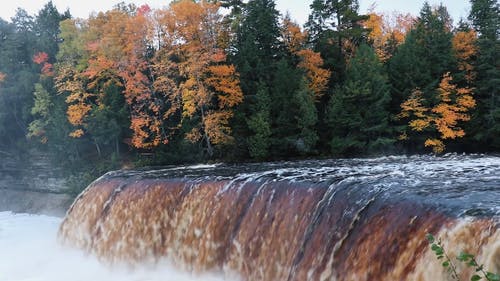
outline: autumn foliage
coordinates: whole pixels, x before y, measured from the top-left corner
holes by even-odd
[[[455,34],[452,40],[454,52],[458,62],[458,66],[459,70],[465,72],[465,77],[468,83],[473,81],[475,77],[474,67],[473,65],[474,57],[477,53],[477,48],[476,44],[477,38],[477,33],[472,29],[468,31],[460,31]]]
[[[374,48],[379,59],[384,62],[388,60],[393,54],[395,48],[404,42],[406,34],[413,26],[416,20],[414,17],[409,14],[394,13],[390,14],[386,13],[376,13],[373,11],[368,14],[368,19],[364,22],[364,26],[370,30],[368,37],[372,42]]]
[[[86,118],[95,110],[99,110],[107,88],[112,85],[123,89],[124,98],[130,109],[130,128],[132,132],[131,144],[138,148],[152,148],[169,142],[169,138],[189,119],[197,123],[186,138],[194,142],[204,141],[209,151],[212,145],[228,143],[232,140],[229,120],[233,115],[231,108],[240,103],[243,97],[235,67],[226,62],[226,53],[217,45],[221,18],[218,5],[202,1],[197,3],[188,0],[175,2],[166,9],[153,11],[146,5],[139,7],[118,7],[105,13],[100,13],[87,20],[78,31],[85,47],[81,50],[86,62],[78,64],[60,64],[55,82],[60,93],[67,93],[68,113],[68,121],[77,128],[71,133],[71,137],[82,137],[86,131]],[[45,63],[46,59],[42,53],[33,58],[37,63]]]
[[[302,31],[299,25],[295,23],[288,18],[285,18],[283,22],[283,28],[282,35],[284,39],[284,42],[290,52],[300,58],[300,61],[298,67],[304,71],[309,89],[314,93],[315,100],[318,100],[325,94],[331,74],[332,72],[322,67],[324,63],[320,53],[314,51],[306,46],[308,35],[306,31]]]
[[[33,58],[33,62],[37,64],[42,66],[41,73],[44,75],[51,76],[54,74],[53,71],[53,66],[52,64],[48,62],[49,58],[48,54],[44,52],[39,52],[35,54]]]
[[[227,57],[223,50],[218,45],[218,40],[221,35],[221,26],[222,17],[219,13],[219,5],[205,2],[180,1],[171,5],[169,9],[157,11],[157,29],[162,31],[159,40],[162,47],[153,68],[159,71],[158,75],[175,69],[177,73],[170,73],[165,77],[157,76],[163,81],[156,84],[159,91],[165,93],[170,107],[165,116],[169,118],[176,115],[180,116],[179,123],[195,121],[195,125],[186,135],[186,139],[192,142],[200,142],[204,143],[209,154],[213,153],[212,145],[224,144],[232,142],[231,131],[229,120],[233,115],[232,108],[242,102],[243,95],[239,85],[239,78],[234,66],[227,63]]]
[[[415,89],[410,96],[401,106],[402,110],[398,117],[409,119],[408,125],[414,131],[419,132],[430,131],[430,134],[425,141],[425,147],[431,147],[435,153],[440,153],[444,151],[445,146],[443,141],[451,139],[461,138],[465,136],[465,132],[459,123],[469,121],[470,117],[469,111],[475,107],[476,103],[472,95],[472,89],[468,88],[459,88],[453,84],[450,73],[445,73],[442,78],[438,88],[436,89],[438,102],[433,104],[424,98],[423,92],[419,89]]]
[[[431,149],[437,153],[445,151],[495,151],[499,146],[498,75],[496,24],[497,14],[490,0],[472,5],[470,17],[455,26],[445,6],[424,4],[419,14],[379,13],[373,8],[365,15],[359,13],[359,1],[311,1],[309,18],[301,27],[289,15],[280,13],[275,0],[221,1],[176,0],[159,9],[121,2],[109,10],[91,14],[88,18],[73,18],[69,13],[59,14],[49,2],[44,11],[31,20],[22,13],[14,23],[0,22],[5,38],[0,44],[0,90],[0,129],[10,144],[31,139],[41,141],[47,149],[71,161],[105,162],[115,168],[123,162],[151,165],[204,161],[210,159],[235,161],[258,160],[270,161],[291,158],[328,156],[345,157],[391,153],[417,153]]]

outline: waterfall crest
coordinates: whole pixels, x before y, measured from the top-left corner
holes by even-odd
[[[430,250],[424,235],[431,232],[442,239],[451,257],[463,250],[476,254],[479,260],[491,271],[500,272],[500,234],[498,204],[500,200],[500,159],[456,156],[443,159],[429,157],[407,158],[384,158],[365,160],[316,161],[260,165],[177,168],[137,171],[121,171],[109,173],[90,185],[75,201],[60,228],[59,235],[62,242],[85,250],[111,263],[161,262],[165,257],[184,270],[197,272],[218,271],[227,276],[239,276],[245,280],[446,280],[448,276]],[[464,269],[464,276],[472,274]]]

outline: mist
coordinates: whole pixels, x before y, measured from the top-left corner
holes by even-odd
[[[0,280],[5,281],[113,281],[192,281],[196,280],[211,281],[223,280],[223,278],[212,275],[193,276],[192,274],[180,272],[165,262],[157,267],[153,265],[137,267],[133,269],[125,266],[109,266],[99,261],[95,257],[74,249],[65,248],[57,242],[57,233],[61,218],[39,215],[15,214],[8,212],[0,212],[0,262]]]

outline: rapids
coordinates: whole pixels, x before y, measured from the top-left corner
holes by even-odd
[[[237,165],[220,164],[185,167],[169,167],[131,171],[116,171],[108,173],[94,182],[75,200],[59,230],[59,238],[63,244],[79,248],[111,264],[161,264],[167,259],[186,272],[219,272],[229,280],[236,276],[246,280],[433,280],[449,280],[448,276],[430,250],[424,235],[431,233],[442,239],[446,249],[452,258],[463,250],[473,253],[488,270],[500,273],[500,157],[479,155],[448,155],[443,157],[425,156],[291,162]],[[459,266],[462,277],[467,278],[472,273]]]

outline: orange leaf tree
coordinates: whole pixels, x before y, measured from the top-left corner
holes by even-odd
[[[87,41],[87,48],[90,52],[88,67],[85,72],[86,76],[92,81],[88,86],[98,91],[104,89],[112,83],[123,89],[123,94],[130,109],[130,127],[132,131],[131,144],[139,148],[151,148],[168,142],[168,137],[162,126],[161,108],[153,93],[151,80],[148,76],[150,72],[148,59],[146,57],[151,46],[149,38],[151,9],[147,6],[136,7],[120,5],[114,9],[103,14],[102,13],[89,20],[89,37]]]
[[[229,121],[233,114],[231,109],[243,100],[239,80],[234,66],[228,64],[223,49],[218,46],[222,26],[219,5],[202,1],[198,3],[188,0],[175,2],[169,7],[161,10],[153,11],[146,5],[139,7],[121,4],[106,13],[100,13],[83,22],[67,22],[65,28],[74,32],[64,32],[57,72],[56,83],[59,92],[67,94],[68,119],[75,129],[71,136],[80,137],[94,129],[93,138],[101,131],[110,131],[95,123],[108,115],[110,89],[120,89],[129,111],[130,127],[132,131],[131,144],[136,147],[149,149],[168,142],[171,137],[181,127],[191,126],[191,132],[186,135],[189,140],[195,142],[204,142],[210,155],[213,151],[212,145],[229,143],[232,139]],[[44,61],[42,55],[35,58]],[[75,45],[73,52],[69,46]]]
[[[368,19],[364,22],[364,26],[370,30],[368,37],[371,41],[377,55],[382,62],[387,61],[392,55],[397,47],[404,42],[406,34],[412,27],[415,22],[415,18],[408,14],[395,13],[389,14],[380,14],[370,11]]]
[[[407,100],[401,104],[402,110],[398,117],[408,119],[408,125],[410,129],[417,132],[426,134],[426,139],[424,145],[432,148],[435,153],[441,153],[445,150],[444,140],[460,138],[465,135],[465,131],[459,126],[459,122],[465,122],[470,120],[469,111],[474,108],[476,104],[470,88],[459,88],[452,83],[452,78],[450,73],[445,73],[442,78],[438,88],[436,90],[436,98],[437,102],[433,104],[429,101],[425,99],[421,90],[415,89]]]
[[[477,38],[477,33],[472,29],[466,31],[460,31],[456,33],[452,39],[453,49],[458,62],[458,67],[460,71],[464,72],[465,79],[467,83],[471,83],[475,77],[474,67],[473,66],[475,57],[477,53],[477,48],[476,44]]]
[[[301,30],[300,26],[293,22],[288,16],[283,20],[282,37],[284,42],[290,53],[297,55],[300,61],[297,66],[304,71],[308,87],[314,94],[314,98],[317,102],[321,98],[327,89],[329,80],[331,73],[329,70],[323,68],[323,60],[321,57],[320,53],[314,51],[306,47],[308,37],[307,32]]]
[[[173,80],[169,78],[157,85],[164,88],[163,92],[171,92],[172,96],[169,100],[170,105],[181,111],[182,122],[191,124],[192,128],[185,137],[190,141],[204,143],[209,155],[213,154],[213,145],[226,144],[232,142],[231,131],[229,124],[230,119],[233,115],[232,108],[242,102],[243,97],[235,67],[226,62],[226,56],[222,48],[218,47],[219,37],[222,33],[221,15],[219,13],[219,5],[202,1],[198,3],[187,0],[172,3],[168,10],[161,11],[158,17],[162,37],[161,42],[164,56],[155,67],[160,70],[163,64],[166,69],[171,68],[175,59],[178,70],[178,89],[165,87],[162,83],[171,84]]]
[[[55,84],[59,94],[66,97],[67,109],[67,119],[74,129],[69,135],[74,138],[82,138],[86,136],[85,140],[91,140],[96,149],[99,156],[101,156],[101,146],[110,145],[112,140],[115,153],[119,154],[119,142],[124,137],[124,133],[127,122],[123,116],[127,114],[123,108],[124,102],[117,97],[122,96],[123,83],[113,62],[109,57],[102,54],[100,47],[100,40],[103,36],[104,32],[101,27],[108,21],[102,18],[106,15],[102,13],[88,20],[66,20],[61,23],[61,32],[60,36],[63,40],[57,58]]]
[[[84,126],[87,124],[85,119],[89,114],[92,107],[93,94],[86,91],[86,82],[82,73],[84,66],[83,61],[86,61],[86,53],[83,46],[83,28],[81,28],[82,22],[70,19],[60,22],[60,28],[61,32],[59,36],[62,40],[58,54],[54,80],[56,89],[59,94],[66,96],[67,110],[67,118],[70,124],[74,126],[74,130],[69,135],[74,138],[81,138],[84,134]],[[42,55],[37,55],[33,60],[41,64],[44,60]]]

